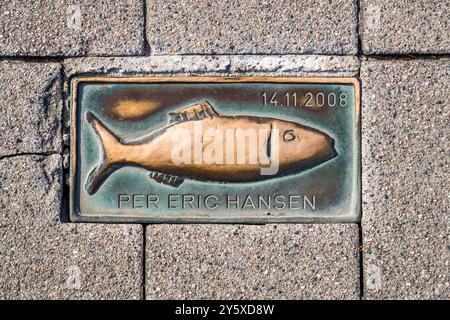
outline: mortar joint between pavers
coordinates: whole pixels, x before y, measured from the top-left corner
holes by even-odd
[[[147,17],[148,19],[147,11],[147,0],[142,0],[143,4],[143,18],[144,16],[143,23],[143,32],[144,52],[143,56],[151,56],[152,54],[151,46],[149,44],[147,36]]]
[[[4,159],[12,158],[16,157],[31,156],[46,156],[57,155],[61,155],[63,154],[57,151],[50,151],[48,152],[20,152],[12,154],[2,155],[0,157],[0,161]]]

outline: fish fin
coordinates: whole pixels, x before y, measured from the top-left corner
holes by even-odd
[[[184,178],[172,175],[161,173],[155,172],[151,172],[150,174],[149,172],[149,177],[159,183],[161,183],[172,186],[173,187],[178,187],[184,182]]]
[[[99,144],[100,161],[90,172],[85,183],[85,188],[88,194],[92,195],[97,192],[97,191],[104,181],[108,178],[110,174],[118,168],[117,162],[113,153],[124,146],[116,136],[107,128],[104,125],[93,113],[87,111],[86,118],[87,122],[91,125],[97,137]]]
[[[171,117],[170,123],[176,123],[180,122],[200,120],[204,119],[208,117],[213,118],[219,115],[207,100],[193,105],[186,108],[169,113]]]

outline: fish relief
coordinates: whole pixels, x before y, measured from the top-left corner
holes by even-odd
[[[118,137],[113,133],[91,112],[86,113],[86,119],[91,125],[97,137],[100,148],[100,162],[90,171],[85,184],[85,189],[90,195],[95,194],[105,180],[115,171],[124,166],[132,166],[146,169],[150,179],[174,187],[179,187],[185,179],[222,183],[236,183],[253,182],[301,172],[337,157],[333,139],[325,133],[313,128],[294,122],[268,117],[260,117],[243,115],[231,116],[220,115],[207,100],[169,114],[170,121],[163,127],[137,137]]]

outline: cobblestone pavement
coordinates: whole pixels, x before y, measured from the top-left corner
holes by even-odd
[[[66,0],[30,2],[6,0],[0,2],[0,259],[0,299],[195,299],[199,298],[320,299],[449,299],[450,125],[449,121],[450,43],[450,0],[344,0],[292,1],[194,0],[186,1],[162,0],[78,1]],[[362,219],[356,224],[178,225],[100,224],[69,223],[67,218],[69,134],[68,100],[70,80],[75,76],[96,74],[116,76],[207,75],[242,76],[246,75],[359,77],[361,87]]]

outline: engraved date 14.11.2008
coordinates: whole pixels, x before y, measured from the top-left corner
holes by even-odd
[[[325,106],[334,107],[346,107],[348,104],[348,97],[346,93],[341,93],[337,94],[333,92],[328,93],[320,92],[314,92],[316,93],[308,92],[304,93],[290,92],[268,92],[264,91],[261,95],[262,97],[262,101],[264,106],[271,106],[278,107],[276,106],[299,107],[320,108]]]

